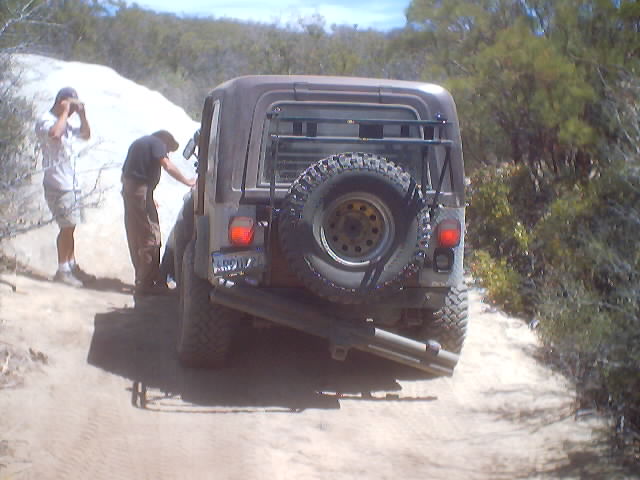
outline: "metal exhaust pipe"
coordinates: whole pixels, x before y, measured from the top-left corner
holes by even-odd
[[[370,345],[362,350],[395,362],[399,363],[418,369],[437,376],[453,376],[453,369],[439,365],[435,363],[430,363],[426,360],[406,355],[374,345]]]
[[[423,343],[400,335],[376,328],[375,329],[374,335],[383,342],[392,346],[397,346],[401,345],[403,350],[408,352],[412,352],[419,357],[429,354],[431,359],[434,355],[437,359],[438,363],[451,367],[455,367],[459,359],[459,355],[443,350],[437,342],[431,342]]]

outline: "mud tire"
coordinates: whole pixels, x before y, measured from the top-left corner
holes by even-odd
[[[208,281],[202,279],[195,274],[194,269],[195,243],[192,239],[187,246],[184,254],[182,266],[182,283],[180,291],[180,302],[179,321],[177,339],[177,352],[180,363],[184,366],[199,368],[216,368],[224,365],[230,352],[234,324],[235,312],[222,306],[211,303],[209,297],[211,286]]]
[[[173,233],[174,239],[173,251],[174,255],[174,269],[176,274],[174,278],[179,288],[181,281],[181,277],[183,258],[187,245],[193,236],[194,225],[193,216],[194,214],[192,197],[189,197],[185,202],[181,212],[180,217],[176,222]]]
[[[435,312],[424,310],[424,323],[418,335],[420,341],[430,340],[437,340],[444,349],[457,354],[461,352],[466,337],[468,325],[468,289],[466,285],[459,285],[461,286],[451,288],[445,299],[445,305],[439,310]]]
[[[385,297],[398,291],[410,276],[415,274],[419,263],[417,250],[418,226],[417,214],[422,202],[417,185],[410,175],[399,166],[378,155],[359,153],[343,153],[319,161],[305,170],[292,185],[280,211],[278,227],[281,248],[291,269],[311,291],[334,302],[349,304],[365,303]]]
[[[183,258],[186,247],[186,243],[184,237],[182,221],[177,221],[174,228],[173,237],[174,244],[173,251],[173,258],[175,274],[174,279],[178,287],[182,284],[182,268]]]

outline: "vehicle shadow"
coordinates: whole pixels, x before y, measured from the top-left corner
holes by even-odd
[[[88,355],[88,363],[132,381],[131,393],[133,405],[158,410],[227,413],[239,411],[300,411],[311,408],[337,409],[342,399],[393,401],[431,401],[436,397],[407,397],[399,394],[401,387],[397,380],[402,377],[425,378],[423,374],[359,352],[352,352],[344,363],[330,359],[327,341],[289,329],[277,328],[261,329],[241,328],[229,366],[218,370],[187,369],[180,366],[175,353],[177,302],[175,297],[154,297],[136,301],[136,308],[123,308],[96,315],[94,332]]]
[[[134,285],[126,283],[117,278],[103,277],[97,277],[96,279],[86,282],[83,288],[98,291],[113,292],[117,293],[130,294],[134,293]]]

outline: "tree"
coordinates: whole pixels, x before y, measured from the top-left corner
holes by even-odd
[[[11,54],[26,47],[31,39],[23,33],[26,27],[33,24],[39,6],[37,2],[23,0],[7,2],[0,7],[0,160],[0,204],[4,206],[0,211],[0,240],[22,229],[27,221],[25,215],[28,211],[29,197],[24,195],[23,186],[34,166],[32,162],[24,162],[28,157],[23,139],[28,136],[26,125],[32,114],[30,105],[25,101],[17,98],[16,86],[18,79],[13,70]]]
[[[528,165],[534,177],[541,177],[544,167],[557,175],[566,167],[575,168],[589,152],[589,142],[593,133],[586,119],[586,111],[594,95],[582,69],[557,49],[552,41],[543,35],[540,29],[542,23],[522,1],[458,0],[443,2],[432,0],[416,0],[409,6],[408,17],[412,24],[419,26],[418,34],[427,42],[427,69],[422,78],[441,77],[450,88],[460,107],[463,138],[470,163],[478,165],[508,160]]]

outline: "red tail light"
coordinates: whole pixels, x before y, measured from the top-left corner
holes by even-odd
[[[461,238],[461,226],[459,221],[455,219],[447,219],[440,222],[437,228],[437,232],[438,244],[440,247],[451,248],[458,246]]]
[[[233,217],[230,222],[229,229],[229,240],[232,245],[237,246],[249,246],[253,241],[255,230],[255,220],[250,217]]]

